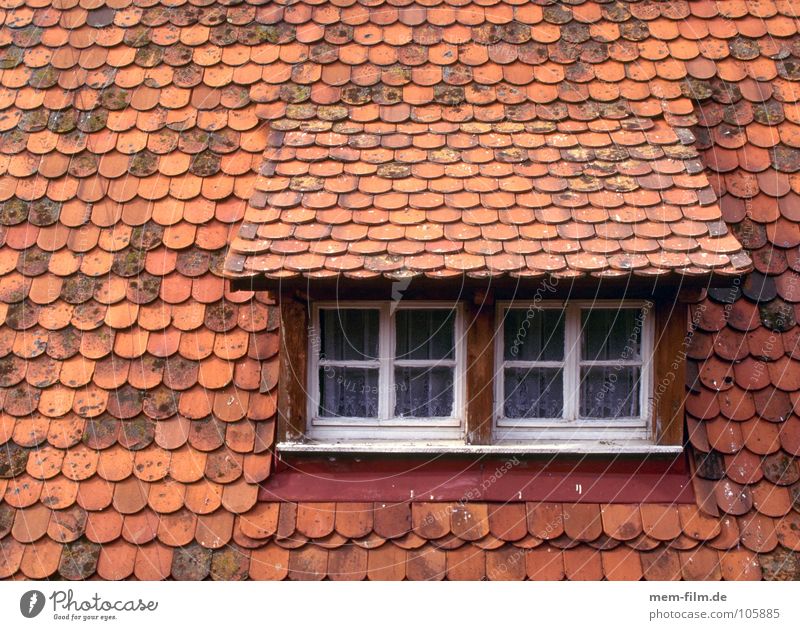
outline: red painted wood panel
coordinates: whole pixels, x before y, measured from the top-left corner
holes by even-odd
[[[263,483],[259,496],[261,500],[310,501],[498,501],[533,501],[623,503],[663,502],[694,503],[689,470],[683,455],[672,458],[589,458],[553,461],[520,457],[469,459],[442,456],[430,461],[421,458],[392,456],[390,461],[374,457],[339,456],[286,456],[278,462],[275,472]]]

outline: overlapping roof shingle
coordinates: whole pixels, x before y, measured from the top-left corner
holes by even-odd
[[[528,2],[436,3],[430,7],[381,1],[366,13],[353,6],[297,9],[276,35],[280,51],[265,65],[258,112],[272,131],[256,190],[225,266],[231,278],[259,274],[278,279],[300,274],[313,278],[424,274],[429,277],[513,275],[597,276],[742,273],[751,263],[722,221],[719,206],[694,147],[690,129],[692,103],[684,88],[693,33],[674,7],[664,11],[647,4],[537,4]]]
[[[203,5],[120,2],[4,3],[0,45],[0,578],[402,578],[747,578],[796,576],[800,570],[800,437],[798,361],[800,109],[797,2],[537,3],[489,0],[464,4],[336,1]],[[402,256],[400,269],[462,273],[442,260],[483,260],[473,271],[514,271],[515,260],[555,260],[566,273],[589,251],[546,251],[603,242],[609,264],[650,240],[694,274],[708,242],[710,261],[737,255],[727,230],[750,252],[756,270],[732,289],[709,290],[696,305],[687,414],[698,506],[496,505],[283,504],[258,502],[258,483],[269,474],[277,371],[277,314],[266,294],[228,291],[221,273],[226,245],[239,235],[232,262],[249,242],[247,264],[269,260],[274,243],[309,249],[279,253],[309,258],[326,243],[342,251],[324,262],[363,275],[369,256]],[[537,91],[522,93],[517,72],[534,58]],[[470,238],[408,236],[458,224]],[[621,172],[575,173],[571,155]],[[346,222],[335,223],[327,189],[333,183]],[[592,177],[604,181],[602,192],[569,188]],[[606,179],[636,182],[636,191],[610,190]],[[527,229],[553,238],[499,238]],[[680,156],[640,157],[652,149],[680,151]],[[394,69],[401,50],[413,81]],[[651,134],[670,142],[617,142]],[[337,114],[344,101],[366,119]],[[448,89],[461,87],[462,102],[448,104]],[[402,238],[372,239],[376,232],[403,231]],[[461,199],[450,222],[445,198]],[[613,221],[627,207],[641,220]],[[522,151],[548,157],[515,162]],[[287,204],[268,206],[269,195],[281,195]],[[635,234],[638,225],[670,234]],[[601,158],[624,148],[623,160]],[[601,137],[597,147],[575,139]],[[480,172],[491,162],[500,172]]]

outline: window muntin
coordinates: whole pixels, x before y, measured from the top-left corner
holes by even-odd
[[[652,330],[651,303],[636,301],[612,302],[605,301],[560,303],[542,302],[534,306],[520,302],[499,304],[498,315],[499,323],[496,359],[496,437],[500,442],[504,439],[591,439],[594,435],[635,439],[649,439],[651,432],[647,416],[652,352]]]
[[[312,310],[312,328],[310,336],[309,434],[313,437],[368,439],[372,438],[401,437],[405,439],[457,439],[463,437],[463,357],[460,307],[449,303],[413,302],[396,305],[385,302],[316,303]]]

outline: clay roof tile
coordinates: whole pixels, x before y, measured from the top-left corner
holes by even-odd
[[[10,478],[0,479],[0,577],[103,579],[305,578],[592,579],[759,579],[771,549],[798,549],[792,491],[799,477],[800,424],[792,413],[797,388],[793,273],[799,271],[796,184],[800,79],[784,54],[798,30],[784,4],[636,4],[621,15],[615,7],[585,3],[565,8],[503,1],[459,7],[387,4],[371,12],[349,2],[216,8],[189,24],[181,9],[110,12],[89,2],[80,11],[17,9],[0,32],[7,45],[0,192],[0,341],[4,413],[0,418],[0,438],[27,457]],[[275,387],[277,338],[267,305],[255,315],[253,293],[228,291],[223,276],[372,277],[410,267],[433,278],[607,274],[739,275],[750,268],[758,269],[729,301],[707,292],[688,361],[699,376],[686,403],[697,477],[697,504],[383,504],[268,504],[257,502],[257,484],[270,474],[275,397],[255,395],[263,375]],[[235,42],[215,23],[219,17],[241,31]],[[33,307],[20,319],[14,305],[24,296]],[[280,528],[283,547],[268,541]]]

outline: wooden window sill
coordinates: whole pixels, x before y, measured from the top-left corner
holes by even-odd
[[[576,454],[619,455],[623,454],[640,455],[671,455],[680,454],[683,450],[682,445],[657,445],[647,441],[596,440],[578,441],[505,442],[489,445],[467,445],[462,442],[446,441],[419,441],[413,442],[391,441],[359,442],[316,442],[312,443],[282,442],[277,444],[276,449],[279,453],[363,453],[412,454],[491,454],[495,455],[540,454]]]

